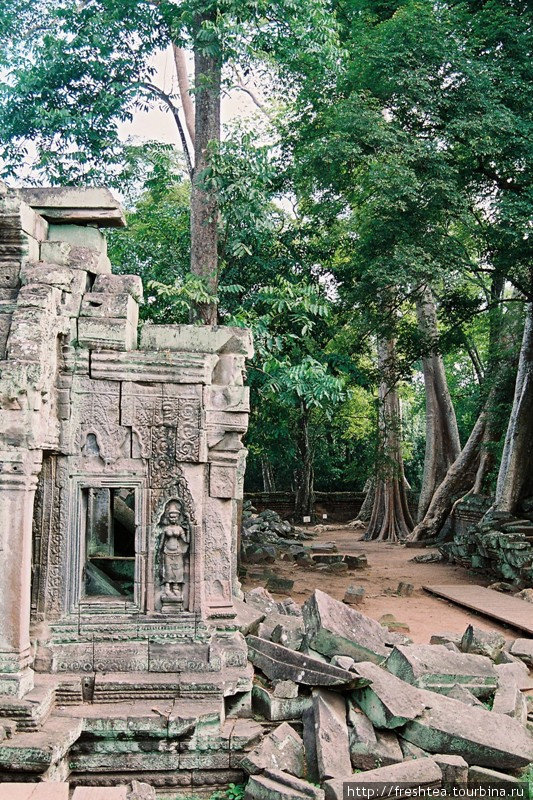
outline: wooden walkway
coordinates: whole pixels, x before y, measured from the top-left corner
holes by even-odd
[[[428,592],[444,599],[465,607],[510,626],[524,631],[533,637],[533,604],[529,603],[518,598],[477,585],[439,585],[422,587]]]

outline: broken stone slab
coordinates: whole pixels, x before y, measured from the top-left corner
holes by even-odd
[[[524,788],[524,782],[518,778],[498,771],[475,765],[468,768],[468,783],[469,787],[473,787],[489,783],[499,788],[517,789]]]
[[[278,769],[300,778],[304,776],[305,770],[305,758],[303,741],[296,731],[287,722],[283,722],[269,734],[252,750],[241,759],[240,766],[250,775],[259,774],[267,769]]]
[[[263,587],[256,587],[256,588],[245,593],[244,597],[245,603],[253,606],[258,609],[266,615],[269,615],[273,613],[280,613],[279,604],[273,596]]]
[[[303,724],[304,742],[306,746],[308,776],[313,779],[323,780],[329,778],[351,775],[352,769],[350,757],[346,702],[343,696],[330,691],[313,689],[312,694],[312,708],[303,715]]]
[[[140,344],[141,349],[154,350],[163,350],[187,352],[213,353],[242,355],[248,358],[253,355],[253,344],[250,331],[246,329],[228,326],[198,326],[194,327],[187,325],[161,325],[144,325],[141,335]]]
[[[461,634],[451,633],[453,632],[440,632],[432,635],[429,643],[432,645],[445,645],[449,643],[452,643],[457,646],[458,650],[462,638]]]
[[[478,697],[487,697],[496,690],[498,682],[497,674],[490,659],[484,656],[452,652],[442,645],[399,645],[394,648],[386,663],[387,670],[408,683],[419,688],[447,694],[456,683],[464,686]]]
[[[306,709],[310,707],[312,702],[310,694],[298,694],[294,697],[280,697],[273,691],[263,685],[256,683],[252,691],[252,706],[253,712],[260,715],[270,721],[281,721],[301,719],[302,715]]]
[[[128,788],[127,796],[127,800],[156,800],[156,795],[155,788],[148,783],[135,780],[133,780]]]
[[[349,779],[349,784],[378,784],[386,787],[391,786],[394,797],[399,797],[403,794],[396,794],[395,786],[405,790],[407,795],[412,797],[412,789],[416,787],[439,787],[442,782],[442,772],[435,760],[431,758],[422,758],[354,774]],[[347,779],[331,779],[324,783],[325,794],[326,800],[344,800],[344,787]],[[380,792],[380,796],[389,796]]]
[[[343,599],[343,603],[350,605],[362,605],[366,591],[364,587],[360,586],[350,585],[346,590]]]
[[[67,265],[71,268],[90,273],[98,279],[101,275],[110,276],[111,272],[111,263],[105,251],[101,252],[99,250],[86,246],[72,246],[68,244],[70,248],[70,252]],[[131,277],[129,276],[116,276],[119,277]]]
[[[379,664],[390,652],[388,633],[379,623],[319,590],[315,590],[313,594],[303,605],[303,614],[306,631],[311,647],[326,656],[345,655],[352,657],[356,661],[372,661]]]
[[[527,765],[533,758],[533,738],[521,724],[509,717],[489,711],[482,707],[466,707],[463,703],[440,694],[411,686],[377,666],[369,662],[357,665],[357,673],[372,682],[370,686],[354,691],[352,697],[376,727],[401,728],[400,735],[405,739],[431,753],[452,754],[460,755],[470,764],[479,764],[483,766],[512,769]]]
[[[376,731],[367,716],[359,711],[349,702],[348,707],[349,745],[351,762],[353,769],[362,770],[371,770],[379,767],[401,762],[404,757],[398,738],[392,731]]]
[[[345,562],[350,570],[361,570],[367,568],[368,566],[367,556],[364,554],[355,555],[349,554],[344,554],[343,556],[344,564]]]
[[[292,681],[288,680],[284,680],[276,683],[274,689],[273,696],[279,698],[292,699],[298,697],[298,685]]]
[[[511,654],[517,657],[525,663],[532,667],[533,667],[533,639],[519,638],[514,641],[511,646],[510,651]]]
[[[331,662],[334,665],[347,670],[352,670],[355,666],[356,663],[352,657],[346,656],[338,656],[336,655],[332,657]]]
[[[254,607],[253,605],[247,604],[237,598],[233,597],[233,605],[236,612],[235,622],[238,628],[243,635],[256,634],[260,624],[265,618],[265,614]]]
[[[526,689],[533,685],[533,680],[529,676],[529,670],[526,664],[521,661],[512,661],[514,662],[495,665],[495,669],[498,676],[498,680],[499,686],[514,684],[520,689]]]
[[[401,581],[398,585],[396,592],[398,596],[408,597],[413,595],[414,589],[414,585],[410,583]]]
[[[270,575],[267,581],[266,588],[270,591],[280,594],[292,591],[294,584],[294,580],[286,578],[281,577],[276,575]]]
[[[286,615],[283,622],[276,625],[272,631],[271,636],[271,641],[277,643],[294,650],[298,650],[303,642],[304,635],[303,625],[299,619],[294,617],[290,617]],[[300,624],[294,624],[295,621]],[[286,623],[290,620],[289,624]]]
[[[515,683],[500,685],[495,694],[492,709],[494,713],[504,714],[517,720],[523,725],[526,725],[528,713],[526,698]]]
[[[399,741],[400,747],[403,754],[404,760],[411,759],[418,759],[422,758],[431,757],[431,754],[419,747],[405,740],[400,738]]]
[[[308,782],[278,770],[266,770],[263,775],[255,775],[250,777],[245,789],[244,800],[324,800],[324,791]]]
[[[347,688],[353,688],[367,683],[352,672],[327,664],[322,663],[309,656],[255,636],[247,636],[249,660],[271,680],[292,680],[296,683],[311,686],[333,686]]]
[[[495,631],[486,631],[476,627],[469,625],[462,637],[459,647],[464,653],[471,653],[486,656],[494,661],[498,656],[505,644],[505,639],[502,635]]]

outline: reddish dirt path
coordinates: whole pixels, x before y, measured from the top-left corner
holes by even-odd
[[[263,567],[250,565],[242,589],[247,590],[266,583],[265,570],[295,581],[294,587],[290,595],[301,605],[316,587],[341,600],[349,584],[362,585],[366,591],[364,603],[356,608],[376,620],[384,614],[390,613],[410,627],[409,637],[416,643],[428,643],[432,634],[445,631],[463,633],[469,623],[487,630],[498,630],[509,639],[515,639],[520,633],[480,615],[430,595],[422,589],[422,585],[453,584],[472,584],[487,585],[491,580],[483,581],[480,576],[461,567],[446,563],[417,564],[410,561],[417,554],[435,552],[425,548],[406,548],[400,545],[360,541],[361,531],[339,527],[334,530],[320,531],[314,542],[336,541],[339,552],[366,553],[369,568],[337,575],[326,573],[282,561]],[[413,596],[401,597],[392,594],[400,581],[411,583],[415,586]]]

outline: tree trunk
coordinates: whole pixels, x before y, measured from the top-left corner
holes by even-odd
[[[531,494],[533,487],[533,452],[532,448],[533,426],[533,304],[528,303],[526,307],[526,316],[518,366],[512,410],[507,430],[498,477],[493,510],[513,514],[517,512],[521,500]]]
[[[376,481],[374,477],[367,480],[364,488],[366,492],[364,500],[360,510],[355,520],[366,523],[370,521],[371,516],[374,503],[376,483]]]
[[[458,457],[461,449],[456,417],[447,382],[442,357],[436,348],[438,337],[436,308],[430,287],[426,287],[417,303],[417,315],[419,328],[430,345],[429,353],[422,358],[426,398],[426,443],[423,476],[418,507],[418,521],[424,518],[434,493],[446,475],[449,468]]]
[[[191,198],[191,272],[205,280],[207,288],[215,295],[218,283],[218,206],[216,189],[205,181],[205,173],[210,164],[210,143],[220,143],[220,108],[221,60],[219,56],[213,55],[198,45],[195,49],[195,162],[192,179]],[[215,302],[209,303],[197,303],[191,311],[191,321],[200,321],[208,325],[215,325],[217,321],[217,307]]]
[[[173,43],[172,47],[181,102],[183,110],[187,132],[194,147],[195,141],[195,111],[190,92],[190,86],[187,65],[185,50]]]
[[[451,511],[458,496],[466,491],[472,483],[472,469],[478,455],[486,424],[487,412],[485,407],[476,422],[470,436],[458,457],[448,470],[446,476],[435,492],[425,516],[416,526],[409,537],[409,541],[417,541],[437,536]]]
[[[267,493],[275,492],[276,491],[274,474],[273,473],[272,466],[267,456],[261,456],[261,464],[263,484],[263,491]]]
[[[369,540],[377,540],[398,541],[406,538],[413,527],[405,486],[403,460],[401,452],[401,428],[400,405],[394,377],[395,343],[391,340],[387,341],[379,340],[378,345],[378,364],[382,378],[379,389],[378,450],[378,458],[374,502],[368,527],[364,539]]]
[[[302,400],[297,432],[296,442],[300,460],[300,464],[296,471],[295,519],[301,521],[304,516],[314,517],[314,482],[313,451],[309,434],[310,412],[306,404]]]

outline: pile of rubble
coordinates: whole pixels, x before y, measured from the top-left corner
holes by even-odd
[[[241,559],[244,564],[270,564],[279,559],[293,561],[299,565],[333,573],[345,572],[351,569],[361,569],[367,566],[366,556],[340,553],[334,542],[314,543],[308,542],[318,535],[320,526],[310,529],[295,528],[290,522],[283,520],[277,512],[267,509],[255,515],[249,502],[244,508],[241,538]]]
[[[482,571],[486,574],[493,574],[518,586],[531,585],[533,581],[533,498],[523,502],[519,518],[513,517],[505,512],[492,512],[481,518],[477,524],[466,526],[456,526],[452,541],[442,545],[440,550],[449,559],[468,568]],[[465,499],[457,512],[463,516],[469,514],[474,515],[478,508],[474,503],[474,499]]]
[[[443,633],[433,636],[429,645],[418,645],[317,589],[301,608],[290,599],[277,601],[261,587],[245,595],[245,602],[237,603],[239,624],[247,639],[250,659],[256,670],[251,706],[256,720],[263,719],[267,732],[240,760],[240,766],[248,775],[245,798],[253,800],[342,800],[345,782],[462,787],[488,782],[511,787],[518,784],[525,769],[533,763],[533,707],[528,711],[524,689],[533,686],[528,667],[533,667],[533,639],[518,639],[510,644],[496,632],[488,633],[469,626],[463,636]]]

